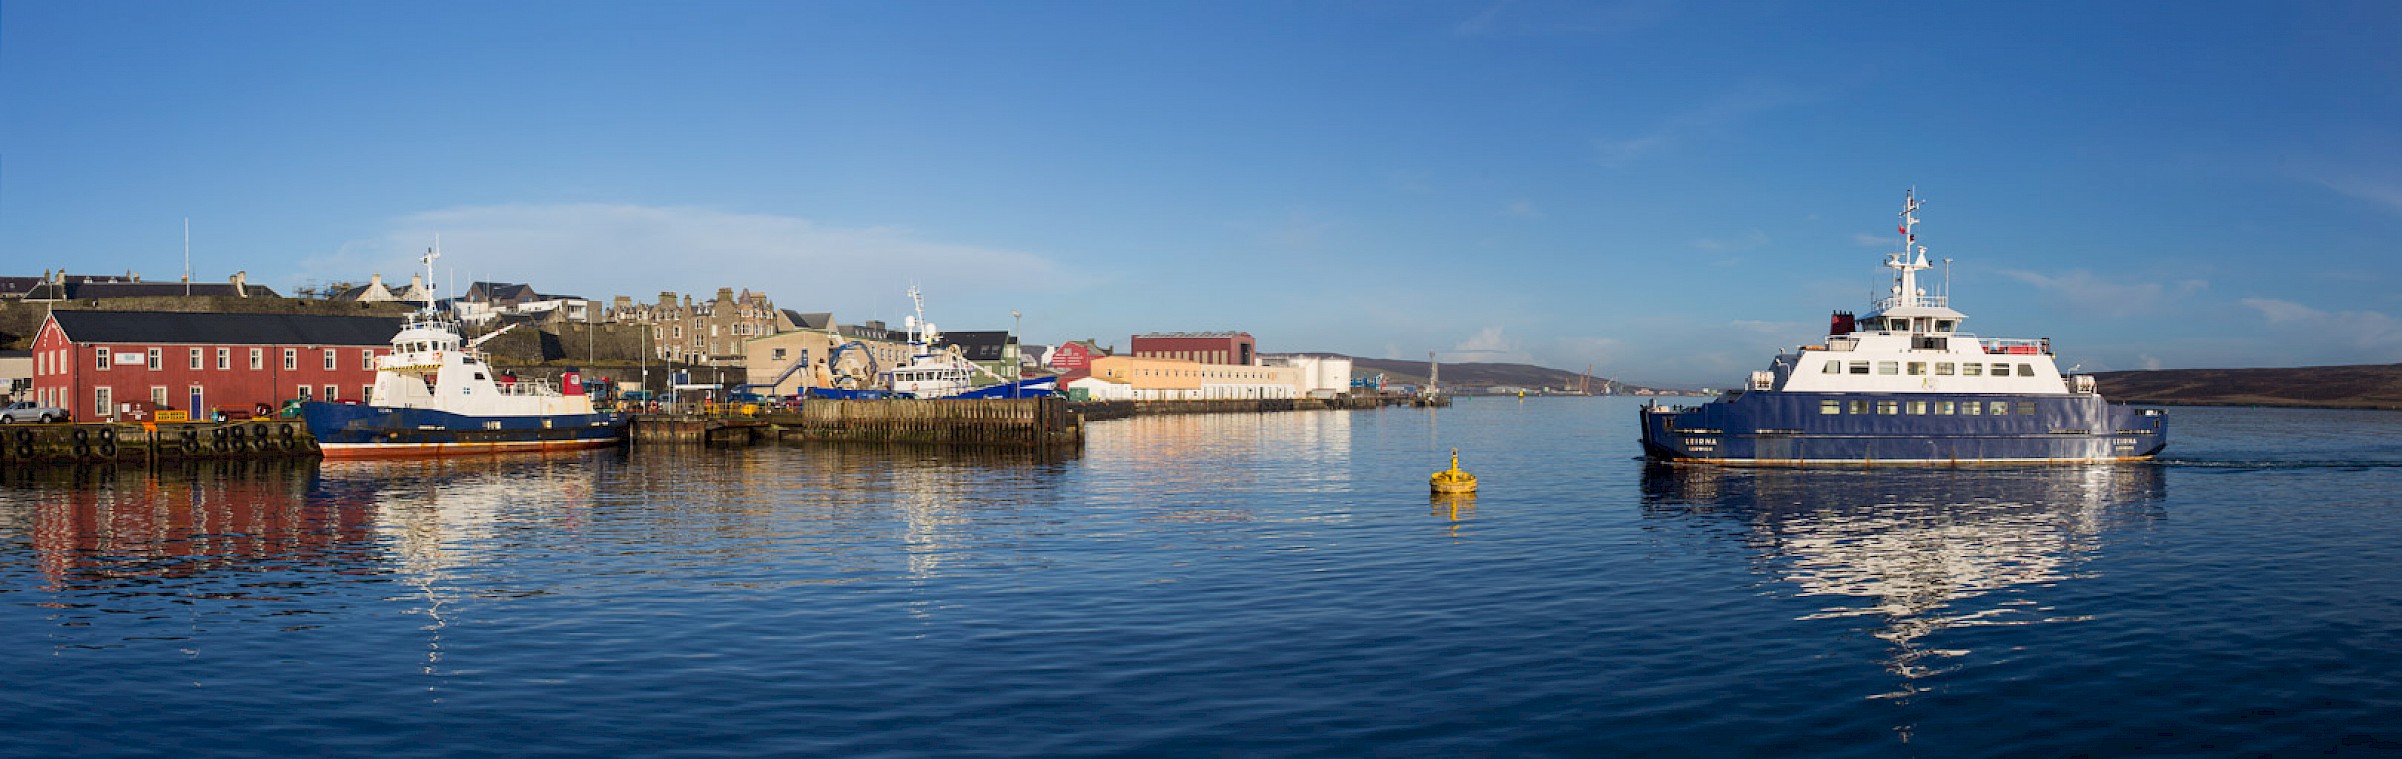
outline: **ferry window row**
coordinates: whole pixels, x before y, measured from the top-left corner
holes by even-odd
[[[2014,366],[2016,377],[2037,377],[2032,364],[1991,363],[1920,362],[1874,361],[1874,374],[1921,376],[1929,375],[1931,368],[1933,376],[2012,376]],[[1823,374],[1871,375],[1872,362],[1830,360],[1821,365]]]
[[[2031,401],[1992,401],[1914,400],[1910,401],[1888,400],[1875,401],[1863,400],[1821,400],[1820,415],[1854,414],[1863,415],[1873,413],[1881,415],[1990,415],[1999,416],[2036,414],[2036,404]]]

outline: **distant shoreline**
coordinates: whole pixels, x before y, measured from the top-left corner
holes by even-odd
[[[2180,406],[2239,406],[2357,410],[2402,410],[2402,365],[2354,365],[2282,368],[2153,370],[2094,373],[2101,392],[2112,401]]]

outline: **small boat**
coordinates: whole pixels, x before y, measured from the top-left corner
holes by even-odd
[[[545,380],[506,378],[490,366],[479,346],[505,332],[505,328],[472,341],[463,340],[458,322],[436,308],[429,292],[426,308],[412,315],[392,340],[393,351],[376,359],[377,376],[368,403],[303,402],[299,413],[327,458],[403,458],[596,448],[621,444],[630,416],[595,410],[575,371],[568,372],[557,387]],[[423,257],[432,282],[431,265],[438,252]]]
[[[1430,486],[1433,493],[1442,494],[1472,493],[1477,489],[1478,484],[1476,476],[1460,469],[1458,452],[1455,447],[1451,452],[1451,465],[1449,469],[1435,472],[1430,476]]]
[[[2069,464],[2144,460],[2156,456],[2168,442],[2162,411],[2106,402],[2093,377],[2060,372],[2049,339],[1985,338],[1958,329],[1967,316],[1949,307],[1948,293],[1929,296],[1918,286],[1917,273],[1930,268],[1924,246],[1915,245],[1917,198],[1907,194],[1898,229],[1905,246],[1883,261],[1895,273],[1889,296],[1873,302],[1865,317],[1834,311],[1824,340],[1775,356],[1767,370],[1753,372],[1744,386],[1698,407],[1647,405],[1639,410],[1642,444],[1648,458],[1663,461],[1772,466],[1884,465]]]

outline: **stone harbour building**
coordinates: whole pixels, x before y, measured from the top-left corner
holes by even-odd
[[[776,308],[764,293],[721,287],[713,299],[697,302],[688,295],[680,296],[673,292],[661,292],[656,303],[637,303],[629,296],[616,296],[608,313],[609,322],[649,325],[651,357],[689,366],[739,368],[746,364],[745,342],[795,328],[783,311]]]

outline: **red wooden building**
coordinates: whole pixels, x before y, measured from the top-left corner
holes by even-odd
[[[1154,333],[1131,336],[1128,354],[1136,357],[1182,359],[1207,364],[1238,365],[1248,366],[1257,364],[1255,341],[1247,332],[1180,332],[1176,333]]]
[[[293,314],[182,313],[61,310],[51,313],[33,343],[35,401],[66,409],[81,421],[113,419],[130,403],[146,402],[153,408],[187,410],[199,419],[213,409],[251,410],[260,405],[275,407],[290,399],[367,400],[375,378],[374,357],[389,352],[389,340],[402,327],[400,318]]]

